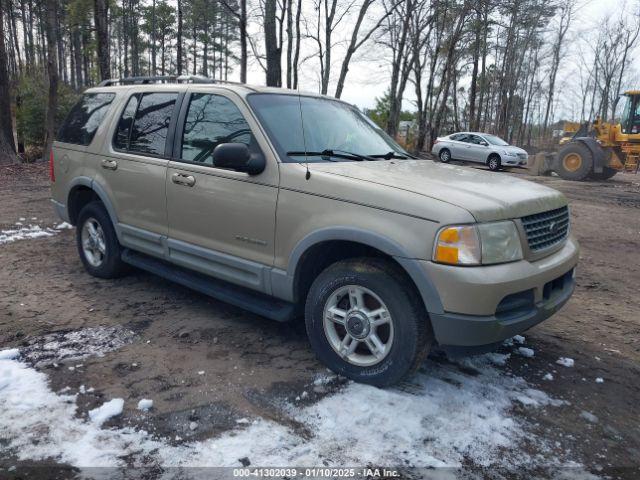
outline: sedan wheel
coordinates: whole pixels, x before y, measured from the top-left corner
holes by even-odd
[[[488,160],[488,166],[491,171],[497,171],[500,169],[501,163],[500,165],[500,161],[496,156],[492,157]]]
[[[440,161],[444,163],[448,163],[451,159],[451,155],[449,151],[450,150],[444,149],[440,151],[439,156]]]

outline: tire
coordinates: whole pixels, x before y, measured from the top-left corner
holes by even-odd
[[[562,178],[566,180],[581,181],[589,177],[593,172],[593,156],[591,151],[585,144],[574,141],[568,143],[559,151],[556,162],[555,169],[556,173]]]
[[[450,151],[446,148],[443,149],[438,153],[439,160],[443,163],[448,163],[452,160]]]
[[[413,286],[396,265],[387,260],[371,258],[360,258],[335,263],[322,272],[314,281],[308,294],[305,307],[305,319],[307,332],[311,346],[318,359],[336,373],[356,381],[381,387],[393,385],[417,369],[426,357],[433,342],[433,335],[427,314],[421,300]],[[338,350],[350,331],[360,335],[355,351],[349,354],[338,355]],[[374,319],[381,324],[372,327],[363,311],[385,311],[388,315],[381,314]],[[342,324],[329,320],[325,312],[343,311]],[[362,309],[351,307],[353,297],[363,298]],[[384,349],[376,348],[378,355],[373,355],[372,345],[382,345]],[[356,327],[368,324],[368,329],[363,332]],[[374,334],[362,338],[367,331]],[[377,338],[380,343],[373,342],[373,335]],[[351,343],[357,337],[349,336]],[[334,313],[333,317],[339,319],[340,315]],[[358,297],[358,292],[364,292],[363,296]],[[341,344],[341,332],[344,336]]]
[[[121,260],[122,249],[119,243],[113,226],[107,211],[101,202],[95,201],[89,203],[82,208],[79,214],[76,231],[76,242],[80,258],[87,272],[93,276],[106,279],[121,277],[128,269],[127,265]],[[92,226],[95,234],[92,234]]]
[[[499,171],[501,168],[501,160],[499,156],[495,154],[491,154],[493,155],[490,155],[487,161],[487,165],[491,171]]]
[[[612,168],[608,167],[603,167],[603,172],[599,173],[593,172],[590,173],[589,178],[595,180],[602,181],[607,180],[615,176],[618,171]]]

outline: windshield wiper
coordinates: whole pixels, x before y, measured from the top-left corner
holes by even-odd
[[[416,157],[406,154],[408,155],[402,155],[397,152],[393,151],[391,151],[384,154],[380,154],[368,155],[369,157],[374,158],[379,158],[388,160],[393,159],[406,159],[411,158],[415,159]]]
[[[375,157],[362,155],[351,152],[340,150],[336,150],[326,149],[322,151],[292,151],[286,152],[287,155],[296,156],[313,156],[332,157],[350,160],[359,161],[363,161],[365,160],[370,161],[375,159]]]

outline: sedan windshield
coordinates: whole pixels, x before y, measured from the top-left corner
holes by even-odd
[[[259,118],[283,161],[294,162],[355,161],[364,159],[369,160],[396,158],[405,158],[408,154],[382,130],[355,108],[341,102],[325,98],[280,94],[251,94],[248,98],[249,103]]]
[[[484,135],[484,137],[490,144],[498,146],[509,146],[508,142],[507,142],[500,138],[494,135]]]

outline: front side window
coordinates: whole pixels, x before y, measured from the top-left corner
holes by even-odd
[[[57,141],[67,143],[86,146],[90,144],[93,139],[98,128],[104,119],[115,96],[113,93],[95,93],[93,94],[85,94],[77,104],[73,107],[59,131],[57,137]]]
[[[161,92],[157,93],[139,94],[132,96],[122,114],[116,130],[113,143],[115,148],[140,153],[157,156],[165,156],[166,141],[178,94]]]
[[[212,153],[216,146],[223,143],[243,143],[252,148],[255,142],[249,126],[239,109],[232,101],[225,97],[213,94],[194,93],[191,96],[186,118],[182,140],[181,159],[185,161],[213,165]]]
[[[320,97],[312,97],[282,94],[250,94],[248,100],[270,137],[283,161],[294,162],[321,162],[330,157],[318,155],[306,156],[298,154],[287,154],[287,152],[322,152],[326,150],[337,152],[348,152],[358,155],[382,155],[393,152],[406,157],[406,152],[386,134],[355,108],[342,102]],[[340,160],[330,156],[335,162]]]

